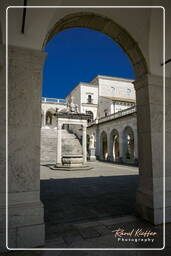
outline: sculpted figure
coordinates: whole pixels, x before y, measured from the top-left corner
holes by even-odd
[[[91,134],[90,139],[90,148],[94,148],[95,146],[95,141],[94,136],[95,135]]]

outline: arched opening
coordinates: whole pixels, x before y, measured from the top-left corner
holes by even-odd
[[[110,140],[111,156],[111,160],[115,162],[118,162],[119,160],[120,154],[119,150],[120,152],[119,145],[119,134],[117,130],[115,129],[113,130],[112,131],[110,135]]]
[[[56,23],[52,30],[48,34],[46,39],[44,45],[49,42],[51,38],[60,32],[72,28],[86,28],[99,31],[103,33],[108,36],[120,45],[131,61],[132,65],[134,68],[136,79],[143,75],[147,74],[147,68],[145,60],[137,44],[127,32],[117,24],[109,19],[108,18],[90,13],[77,13],[79,14],[68,15],[60,21]],[[110,157],[112,157],[112,161],[118,162],[120,157],[119,139],[119,135],[116,131],[110,136],[108,132],[103,131],[99,137],[100,143],[100,159],[105,161],[110,160]],[[110,153],[109,151],[108,138],[112,139],[112,148]],[[87,104],[92,104],[92,99],[89,95]],[[99,27],[94,26],[94,20],[96,24],[104,24]],[[89,141],[89,137],[87,137],[87,141]],[[91,115],[92,113],[88,110]],[[133,204],[135,203],[135,199]],[[90,21],[93,20],[93,22]],[[84,110],[85,112],[85,107]],[[134,195],[135,197],[135,192]]]
[[[46,114],[46,125],[51,126],[52,124],[52,118],[53,116],[51,112],[49,111],[47,111]]]
[[[152,132],[149,128],[156,126],[152,123],[149,115],[152,115],[151,110],[148,83],[149,83],[149,77],[147,76],[147,67],[146,62],[139,46],[140,44],[142,47],[142,41],[137,38],[138,43],[132,38],[131,33],[129,33],[111,19],[104,16],[88,12],[77,13],[71,14],[66,16],[56,23],[50,30],[45,39],[44,46],[56,34],[66,29],[76,27],[84,27],[100,31],[107,35],[118,43],[129,57],[133,65],[137,81],[137,87],[143,88],[143,94],[148,96],[142,98],[146,100],[145,112],[141,110],[143,106],[138,106],[137,113],[143,112],[141,118],[139,118],[138,123],[139,128],[144,128],[143,132],[148,129],[148,134],[143,141],[143,134],[139,132],[139,140],[141,139],[140,161],[141,171],[141,175],[144,179],[140,183],[141,187],[138,191],[139,193],[137,198],[140,214],[145,218],[152,221],[154,223],[161,223],[161,219],[156,221],[156,216],[161,215],[158,210],[162,211],[161,207],[156,206],[156,204],[153,199],[157,197],[158,194],[153,194],[155,189],[153,185],[154,171],[156,172],[158,167],[152,166],[154,162],[153,160],[151,151],[156,149],[152,148],[152,144],[155,139],[155,135],[152,139]],[[33,109],[36,113],[34,120],[40,125],[40,104],[38,108],[37,100],[39,101],[40,94],[38,89],[35,95],[35,81],[37,81],[39,88],[41,83],[41,66],[43,62],[43,54],[38,52],[34,53],[30,57],[30,48],[28,53],[26,49],[18,47],[20,49],[10,50],[10,56],[13,61],[14,72],[11,76],[9,80],[12,85],[10,92],[11,96],[15,91],[15,87],[12,81],[13,74],[17,73],[21,73],[21,79],[18,80],[21,86],[27,81],[32,86],[26,86],[29,88],[22,92],[25,97],[30,89],[29,97],[32,98]],[[31,149],[33,154],[27,154],[28,148],[22,146],[22,157],[18,154],[10,154],[13,163],[13,159],[22,159],[22,164],[19,160],[17,164],[16,162],[15,170],[11,169],[10,179],[12,175],[17,179],[18,174],[16,170],[22,170],[22,180],[16,181],[19,192],[23,192],[23,184],[32,184],[26,187],[28,193],[36,191],[36,199],[37,207],[40,207],[38,203],[39,191],[38,178],[39,180],[39,163],[36,158],[39,154],[38,146],[39,141],[34,139],[28,144]],[[15,106],[15,112],[9,111],[10,115],[14,117],[14,123],[17,122],[21,124],[19,132],[26,127],[24,119],[28,121],[29,124],[32,124],[33,119],[33,115],[29,115],[31,111],[26,108],[24,108],[28,118],[22,117],[21,113],[17,116],[17,110],[21,110],[21,103]],[[33,60],[33,69],[27,73],[23,75],[21,71],[22,64],[21,57],[24,53],[32,63]],[[35,126],[34,132],[32,127],[28,124],[26,135],[23,135],[24,142],[27,135],[37,135],[39,127]],[[30,223],[30,227],[34,229],[34,224],[38,225],[33,215],[33,222]],[[149,185],[148,195],[144,189],[145,183]],[[141,101],[141,94],[139,89],[138,105],[140,105]],[[16,57],[19,51],[20,55],[16,62],[14,57]],[[26,66],[24,66],[23,70],[30,66],[29,61]],[[27,203],[33,198],[28,198],[27,202],[24,203],[27,208]],[[43,245],[39,242],[34,244],[36,246]],[[144,46],[144,52],[150,50]],[[149,154],[143,154],[145,150],[147,150]],[[146,122],[143,123],[143,118],[146,117]],[[15,146],[11,153],[15,151],[17,152]],[[31,162],[33,166],[30,167],[29,162]],[[143,176],[146,171],[147,175],[143,177]],[[151,84],[153,84],[153,80],[150,80]],[[27,104],[22,104],[23,108]],[[157,158],[155,164],[159,162]],[[144,201],[148,201],[145,206]],[[16,192],[15,187],[12,191]],[[19,121],[16,119],[20,117]],[[156,143],[157,146],[160,143]],[[35,161],[29,161],[33,159]],[[142,132],[141,129],[138,130]],[[161,172],[161,167],[159,171]]]
[[[134,144],[134,133],[132,128],[130,127],[126,127],[123,132],[123,136],[124,150],[124,158],[125,162],[135,163],[134,162],[135,149]]]
[[[104,130],[101,134],[101,159],[104,160],[108,160],[108,145],[107,138],[107,134]]]
[[[101,32],[108,36],[121,46],[130,59],[134,68],[135,74],[137,78],[148,73],[147,65],[144,57],[138,45],[131,35],[123,28],[118,24],[109,18],[105,16],[90,12],[80,12],[67,15],[57,22],[49,31],[46,36],[42,47],[44,48],[48,42],[52,39],[53,36],[64,30],[71,28],[87,28]]]
[[[45,118],[45,122],[46,126],[53,128],[56,126],[56,123],[54,115],[55,114],[55,110],[53,109],[48,109],[46,112]]]

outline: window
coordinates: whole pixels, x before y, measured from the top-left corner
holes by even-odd
[[[108,114],[108,111],[106,110],[104,110],[105,118]]]
[[[87,103],[88,101],[88,103],[92,103],[92,95],[88,95]]]
[[[131,93],[131,89],[127,88],[127,93],[130,94]]]

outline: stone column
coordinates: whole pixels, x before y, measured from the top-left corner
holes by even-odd
[[[112,137],[110,131],[107,135],[107,139],[108,153],[108,160],[110,161],[114,161],[113,156],[113,135]]]
[[[100,157],[100,137],[99,126],[100,125],[96,124],[96,151],[95,155],[96,153],[96,158],[99,159]]]
[[[57,147],[56,162],[56,166],[61,166],[62,162],[62,136],[61,131],[62,127],[62,123],[59,122],[59,119],[57,122]]]
[[[87,136],[86,129],[86,125],[83,125],[83,133],[82,140],[83,154],[83,164],[86,164],[87,160]]]
[[[125,162],[125,155],[127,143],[125,139],[125,137],[123,133],[123,131],[119,131],[119,158],[121,163],[124,162]]]
[[[143,218],[155,224],[159,224],[163,222],[163,148],[163,81],[162,77],[151,75],[145,75],[145,76],[136,81],[135,80],[135,84],[137,103],[138,138],[139,166],[139,184],[136,197],[136,206],[137,214]],[[171,202],[168,202],[167,206],[168,208],[168,215],[166,215],[166,222],[171,220]],[[166,189],[170,190],[169,185]],[[168,176],[166,181],[169,182]],[[168,95],[171,97],[171,94]]]
[[[45,57],[45,53],[41,51],[9,46],[8,82],[8,225],[8,239],[7,244],[9,248],[25,248],[43,246],[45,237],[44,234],[44,212],[43,205],[40,200],[40,148],[41,100],[42,73]],[[0,234],[1,246],[2,248],[5,235],[5,213],[4,207],[5,203],[3,199],[0,204]],[[5,95],[5,84],[4,75],[5,67],[0,68],[0,82],[2,86],[0,93],[0,103],[4,103]],[[0,187],[0,191],[5,196],[5,183],[4,178],[5,164],[4,155],[0,162],[2,172],[0,179],[2,184]],[[0,135],[2,135],[5,120],[3,115],[0,120],[1,131]],[[3,112],[1,108],[1,114],[5,113],[5,107]],[[5,136],[1,142],[1,147]]]

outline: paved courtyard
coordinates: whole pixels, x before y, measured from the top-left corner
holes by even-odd
[[[46,237],[46,248],[106,248],[155,247],[162,247],[162,236],[161,227],[155,227],[145,222],[141,221],[134,216],[135,201],[135,197],[138,180],[138,168],[129,166],[116,165],[97,161],[93,163],[88,163],[93,169],[86,171],[60,171],[52,170],[47,166],[41,166],[41,200],[43,201],[45,209]],[[119,242],[112,231],[121,227],[130,232],[134,228],[135,230],[139,228],[157,230],[158,238],[155,243],[147,242],[149,243]]]
[[[94,220],[111,217],[129,215],[134,213],[135,196],[138,179],[138,169],[135,167],[131,167],[118,165],[114,165],[110,163],[99,162],[87,163],[94,169],[83,171],[61,171],[51,170],[49,167],[41,166],[41,198],[45,207],[45,221],[49,224],[59,224],[63,223]]]
[[[10,254],[14,256],[59,256],[99,256],[128,255],[133,256],[150,255],[171,255],[171,224],[166,224],[166,248],[164,251],[158,250],[144,251],[139,248],[161,248],[163,245],[163,225],[154,226],[134,216],[135,196],[138,180],[138,169],[135,167],[116,165],[110,163],[98,162],[88,164],[94,169],[87,171],[56,171],[52,170],[47,166],[41,166],[41,199],[44,203],[45,211],[46,242],[44,247],[49,249],[42,251],[31,251],[11,252]],[[120,240],[116,233],[117,229],[122,229],[126,232],[134,231],[132,236],[127,235],[122,237],[124,241]],[[148,237],[136,236],[135,233],[138,230],[156,232],[155,236],[151,235]],[[100,251],[99,248],[109,248],[109,251]],[[122,251],[129,247],[131,250]],[[78,248],[85,249],[84,251],[78,250]],[[118,249],[122,249],[113,251],[110,249]],[[90,251],[93,247],[95,251]],[[66,251],[71,249],[75,251]],[[86,250],[88,247],[90,250]]]

